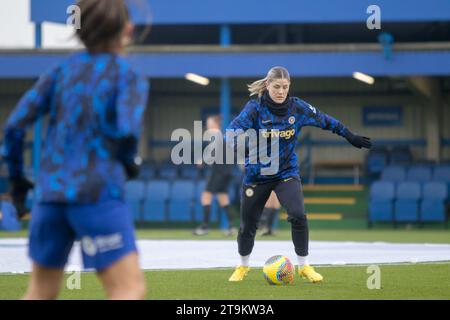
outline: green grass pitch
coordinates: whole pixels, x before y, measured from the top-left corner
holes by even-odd
[[[368,275],[366,266],[326,267],[316,268],[325,278],[324,282],[319,284],[313,284],[297,277],[292,285],[278,286],[269,285],[264,279],[261,268],[253,268],[243,282],[233,283],[227,281],[232,269],[149,271],[145,272],[148,289],[147,299],[188,300],[212,300],[216,299],[235,300],[247,299],[256,300],[293,299],[300,300],[325,299],[450,299],[450,263],[441,263],[437,264],[380,265],[381,277],[381,289],[367,289],[367,283]],[[65,285],[59,299],[101,299],[105,298],[100,284],[93,273],[81,273],[80,289],[69,290]],[[29,275],[0,275],[0,300],[7,299],[18,299],[25,291]]]
[[[261,268],[253,268],[244,282],[232,283],[227,281],[232,272],[232,268],[222,269],[145,271],[148,291],[147,299],[189,300],[201,300],[215,299],[236,300],[246,299],[257,300],[290,299],[306,300],[316,299],[450,299],[450,262],[445,263],[380,265],[381,275],[381,288],[369,290],[367,286],[367,279],[371,276],[367,272],[367,266],[336,266],[318,267],[317,269],[325,278],[325,282],[318,284],[311,284],[297,276],[293,284],[286,286],[271,286],[265,282]],[[407,230],[376,229],[372,230],[312,230],[310,235],[312,240],[342,241],[379,241],[401,243],[450,243],[449,230],[439,229],[419,229]],[[219,230],[213,230],[209,235],[202,237],[193,237],[190,230],[182,229],[174,230],[150,229],[152,230],[137,230],[138,239],[173,239],[224,240],[235,241],[235,237],[227,238]],[[65,283],[59,299],[105,299],[101,286],[94,273],[81,273],[81,289],[68,290]],[[29,274],[0,274],[0,299],[19,299],[26,290]],[[257,237],[257,241],[274,240],[290,240],[290,230],[278,230],[276,237]],[[11,237],[27,237],[26,230],[18,233],[10,233],[0,232],[0,238]],[[67,274],[66,279],[72,275]]]

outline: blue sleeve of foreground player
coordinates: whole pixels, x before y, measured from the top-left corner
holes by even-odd
[[[138,151],[138,142],[141,134],[143,122],[143,117],[146,107],[148,95],[148,83],[146,79],[131,70],[128,70],[119,82],[117,105],[118,132],[117,136],[119,139],[119,159],[127,163],[132,162]]]
[[[56,69],[43,75],[39,79],[31,89],[25,93],[7,120],[4,130],[4,144],[2,154],[8,163],[9,177],[19,177],[23,175],[23,155],[24,141],[27,128],[35,122],[38,117],[44,115],[49,111],[57,72]]]

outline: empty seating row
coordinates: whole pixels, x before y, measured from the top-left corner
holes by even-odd
[[[367,156],[366,162],[368,174],[379,174],[388,164],[395,165],[403,165],[410,164],[413,159],[411,151],[408,146],[398,146],[391,149],[386,147],[375,147],[370,150]]]
[[[389,166],[383,169],[381,176],[381,181],[400,182],[409,181],[422,183],[432,181],[437,181],[444,182],[448,184],[450,183],[450,166],[446,165],[432,167],[430,166],[425,166],[418,165],[414,166],[407,167],[403,166]]]
[[[369,215],[369,222],[383,221],[386,222],[442,222],[447,220],[447,209],[448,189],[446,184],[441,182],[428,182],[422,185],[416,182],[404,182],[397,184],[386,181],[377,181],[371,187],[370,192]]]
[[[126,182],[125,189],[125,199],[132,214],[133,219],[139,221],[200,221],[202,218],[201,193],[204,191],[206,182],[203,180],[194,181],[190,180],[176,180],[172,182],[168,180],[152,180],[148,182],[137,180]],[[211,215],[211,222],[221,217],[219,214],[219,208],[216,200],[212,202]],[[235,185],[231,185],[228,194],[232,204],[236,199],[236,194]],[[31,209],[33,202],[33,192],[29,191],[27,195],[26,202],[26,207]]]
[[[145,180],[157,178],[162,179],[175,179],[179,178],[190,179],[197,179],[205,176],[205,172],[201,169],[194,165],[176,166],[172,164],[157,165],[147,164],[142,164],[140,172],[140,178]]]
[[[205,181],[178,180],[172,183],[166,180],[153,180],[146,183],[142,181],[131,181],[126,184],[126,200],[133,214],[133,218],[138,221],[200,221],[202,218],[202,207],[200,202],[201,194],[204,190],[205,186]],[[216,202],[213,201],[211,219],[212,221],[216,220],[219,216],[218,208]],[[229,191],[230,201],[234,202],[234,192]]]
[[[144,180],[155,179],[167,179],[171,180],[176,179],[189,179],[193,180],[202,179],[206,177],[211,167],[206,165],[199,168],[197,165],[176,165],[168,163],[159,165],[151,164],[142,164],[140,171],[140,179]],[[235,177],[239,177],[243,174],[236,165],[234,172]]]

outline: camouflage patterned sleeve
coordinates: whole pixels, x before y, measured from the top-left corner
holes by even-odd
[[[38,117],[47,113],[50,108],[51,99],[57,71],[54,70],[42,76],[35,84],[21,99],[10,115],[6,123],[4,130],[4,143],[2,153],[7,162],[10,177],[19,177],[23,175],[23,149],[26,129],[35,122]]]
[[[239,115],[233,120],[227,128],[227,130],[236,130],[241,129],[245,131],[246,130],[253,127],[254,123],[255,120],[257,116],[256,103],[255,101],[251,100],[246,105]]]
[[[119,137],[133,136],[139,139],[142,128],[142,119],[146,108],[148,93],[148,83],[146,79],[129,70],[119,81],[117,104],[118,134]]]
[[[142,129],[143,116],[146,108],[149,88],[148,85],[148,81],[130,70],[119,82],[117,105],[117,126],[118,130],[117,135],[119,139],[119,159],[126,164],[132,162],[137,153],[138,145],[138,141],[140,137]]]
[[[316,108],[304,101],[300,99],[296,98],[296,102],[299,112],[301,126],[313,126],[328,130],[345,138],[345,135],[347,129],[341,122],[330,116],[322,112]]]
[[[249,145],[245,144],[245,149],[239,152],[238,148],[237,137],[245,133],[245,131],[254,127],[256,118],[258,117],[258,112],[256,106],[257,106],[256,101],[250,100],[246,105],[239,115],[230,123],[226,130],[225,137],[226,147],[231,150],[236,154],[237,153],[244,157],[248,154],[248,146]]]

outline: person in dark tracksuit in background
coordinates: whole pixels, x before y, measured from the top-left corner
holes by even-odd
[[[207,177],[205,189],[201,195],[201,201],[203,212],[203,223],[193,231],[193,234],[199,236],[205,235],[209,233],[209,226],[212,200],[214,195],[216,194],[220,209],[221,209],[225,212],[228,224],[228,228],[224,231],[225,235],[230,236],[236,233],[237,229],[233,225],[233,218],[230,209],[229,188],[233,178],[233,164],[225,164],[226,148],[226,144],[223,140],[223,136],[221,130],[221,115],[214,115],[207,118],[206,125],[207,130],[216,131],[219,136],[221,136],[222,150],[222,163],[212,163]]]
[[[274,191],[272,191],[264,207],[261,217],[261,231],[260,236],[269,236],[274,235],[273,229],[274,225],[275,219],[280,209],[280,204],[276,195]]]
[[[26,130],[41,116],[48,116],[49,122],[42,150],[29,231],[29,255],[33,263],[29,284],[24,299],[54,299],[58,296],[64,276],[64,269],[74,242],[80,240],[84,267],[95,269],[109,299],[143,299],[146,294],[145,278],[140,268],[132,218],[124,198],[125,181],[138,176],[137,148],[142,126],[142,119],[147,103],[148,81],[134,70],[123,55],[125,47],[132,37],[133,26],[129,19],[128,9],[124,0],[82,0],[76,3],[81,10],[82,24],[76,33],[87,49],[68,57],[42,76],[22,98],[9,117],[4,130],[5,136],[4,156],[8,162],[13,201],[19,210],[23,211],[26,192],[34,186],[23,174],[23,147]]]
[[[273,190],[282,205],[287,210],[288,220],[291,224],[292,238],[298,259],[298,271],[300,276],[307,279],[311,282],[320,282],[324,279],[308,262],[308,250],[309,234],[298,165],[298,160],[295,149],[301,129],[305,126],[313,126],[328,130],[344,138],[356,148],[371,148],[371,139],[354,134],[337,120],[325,114],[301,99],[289,96],[290,78],[288,71],[282,67],[275,67],[270,69],[266,77],[249,85],[250,96],[256,95],[257,99],[250,100],[241,112],[228,126],[227,131],[247,130],[253,129],[259,132],[258,138],[278,137],[279,154],[274,155],[278,161],[279,165],[278,170],[273,174],[263,174],[262,169],[267,168],[271,165],[261,162],[252,162],[247,153],[245,157],[245,177],[242,188],[241,201],[241,225],[237,236],[238,250],[241,260],[228,281],[242,281],[249,271],[249,258],[253,248],[258,223],[265,204]],[[229,139],[227,134],[227,142],[236,150],[235,138]]]

